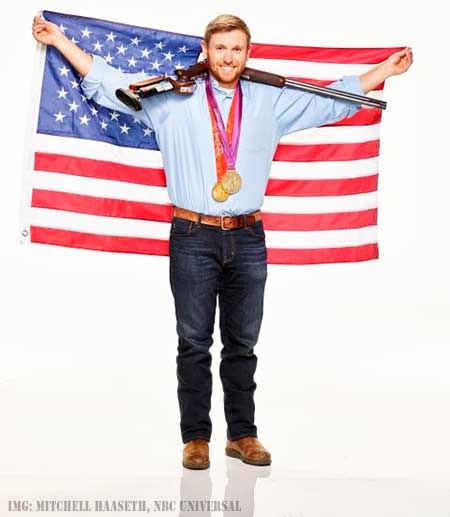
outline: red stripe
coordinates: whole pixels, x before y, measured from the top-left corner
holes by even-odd
[[[370,176],[342,179],[304,180],[294,179],[290,180],[282,179],[269,179],[266,190],[266,195],[279,196],[297,196],[301,197],[320,196],[337,196],[371,192],[376,191],[377,187],[378,174]]]
[[[319,127],[347,126],[357,126],[377,124],[381,122],[382,110],[375,108],[362,108],[356,112],[353,116],[345,118],[337,122],[330,124],[325,124]]]
[[[386,59],[395,52],[402,50],[407,47],[377,48],[330,48],[298,46],[279,45],[252,43],[250,58],[294,60],[313,62],[348,64],[378,64]]]
[[[377,259],[379,255],[377,243],[366,244],[366,245],[338,248],[308,249],[284,249],[268,248],[268,264],[284,264],[299,265],[344,262],[356,262]]]
[[[308,231],[331,230],[358,228],[369,226],[373,226],[377,224],[377,208],[359,211],[355,211],[331,213],[309,214],[290,214],[262,212],[262,217],[265,230],[295,231]]]
[[[34,169],[40,171],[64,173],[87,177],[92,177],[102,179],[106,179],[156,186],[166,186],[166,182],[164,170],[159,168],[138,167],[112,162],[59,154],[36,152]]]
[[[342,161],[364,159],[378,156],[380,141],[378,140],[356,143],[324,144],[305,145],[295,144],[279,144],[276,150],[273,160],[276,161],[299,162],[332,161]]]
[[[173,206],[97,197],[37,189],[33,189],[31,206],[39,208],[62,210],[93,215],[148,220],[168,223],[172,220]],[[329,230],[364,227],[377,224],[377,208],[368,210],[332,213],[312,214],[290,214],[262,212],[262,217],[264,225],[267,230]]]
[[[159,169],[131,166],[113,162],[52,153],[36,152],[35,157],[34,169],[39,171],[54,172],[101,179],[105,179],[152,186],[166,187],[166,179],[164,169]],[[275,153],[274,161],[315,161],[360,159],[378,155],[379,140],[369,141],[370,142],[343,144],[313,144],[309,145],[293,144],[279,144]],[[369,123],[375,123],[374,114],[377,110],[360,110],[374,113],[359,117],[359,123],[364,124]]]
[[[94,250],[127,253],[134,253],[169,256],[169,244],[167,240],[131,237],[121,237],[78,232],[34,226],[30,226],[30,232],[31,242]],[[307,249],[282,249],[268,248],[268,264],[310,264],[340,262],[350,262],[368,260],[378,258],[378,248],[377,243],[366,245],[341,248]]]
[[[109,198],[105,198],[39,189],[33,189],[31,207],[62,210],[86,214],[114,217],[168,222],[172,220],[173,206],[170,204],[161,205],[161,204],[141,202]]]
[[[57,229],[34,226],[30,226],[30,236],[31,242],[56,245],[70,247],[96,250],[101,251],[108,251],[128,253],[139,253],[155,255],[169,255],[168,240],[133,237],[111,236]]]

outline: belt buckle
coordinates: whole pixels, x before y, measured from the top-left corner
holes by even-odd
[[[232,228],[225,228],[223,225],[224,216],[225,217],[230,217],[228,216],[221,215],[219,216],[220,218],[220,226],[222,230],[229,230]]]

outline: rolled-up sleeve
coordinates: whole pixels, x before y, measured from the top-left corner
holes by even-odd
[[[358,104],[351,101],[340,100],[288,87],[284,87],[276,99],[274,106],[280,134],[285,135],[304,129],[320,126],[324,124],[336,122],[344,118],[352,116],[361,108],[361,104]],[[327,87],[360,95],[364,95],[359,76],[355,75],[344,76],[339,80],[332,83]]]
[[[128,88],[129,84],[148,78],[149,74],[141,73],[132,74],[121,72],[110,65],[100,56],[93,54],[92,56],[93,60],[89,71],[80,84],[81,87],[86,97],[93,100],[100,105],[112,109],[134,116],[150,127],[157,129],[159,120],[166,116],[169,109],[167,93],[163,93],[142,99],[142,110],[135,111],[128,107],[116,97],[116,90],[119,88]]]

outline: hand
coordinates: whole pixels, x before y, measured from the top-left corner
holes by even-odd
[[[385,62],[390,75],[398,75],[402,74],[408,70],[411,65],[413,61],[412,50],[410,47],[406,47],[406,48],[391,55]]]
[[[45,20],[39,15],[37,15],[33,18],[32,33],[35,39],[40,43],[48,45],[55,45],[58,39],[64,35],[57,25],[51,22]]]

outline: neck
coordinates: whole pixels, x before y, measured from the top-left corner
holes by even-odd
[[[237,77],[234,81],[225,83],[223,82],[218,78],[215,75],[211,70],[209,70],[209,74],[218,82],[219,86],[220,86],[227,89],[234,89],[236,86],[239,80],[239,77]]]
[[[222,83],[219,81],[218,80],[218,84],[222,87],[226,89],[234,89],[236,87],[237,81],[232,83],[233,84],[227,83]]]

